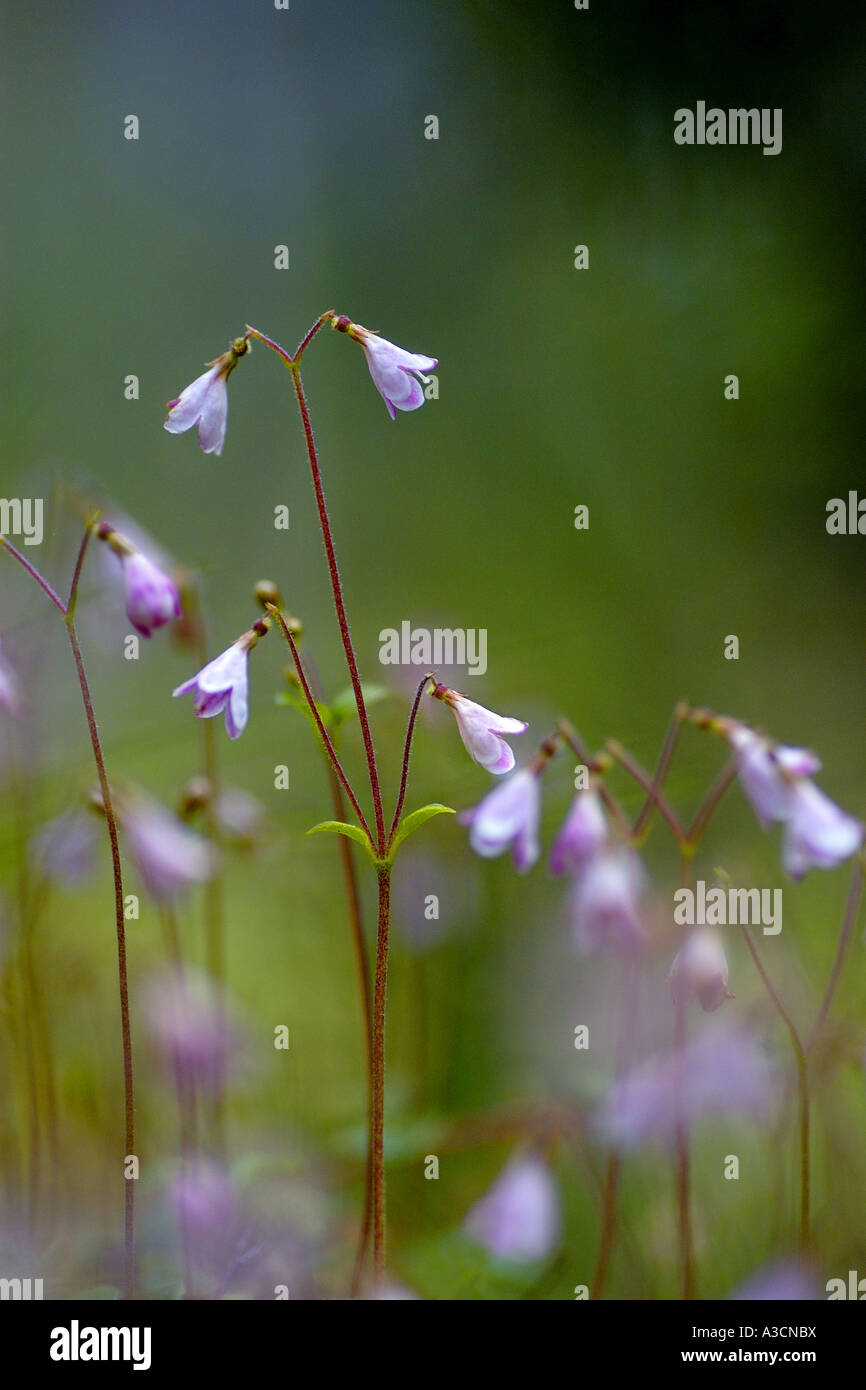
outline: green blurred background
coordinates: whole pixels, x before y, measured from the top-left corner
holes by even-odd
[[[62,585],[79,526],[62,493],[71,486],[134,518],[171,556],[203,574],[214,654],[248,625],[255,581],[277,579],[331,690],[346,685],[291,382],[262,346],[231,377],[228,439],[221,459],[163,431],[164,405],[249,322],[291,347],[329,306],[438,361],[440,399],[391,424],[355,346],[324,333],[306,358],[305,376],[360,662],[367,679],[380,680],[378,632],[401,624],[488,629],[489,673],[462,682],[473,699],[531,720],[533,738],[566,713],[594,744],[614,733],[651,764],[677,698],[727,711],[821,752],[824,787],[854,813],[866,814],[862,538],[826,535],[826,501],[862,484],[863,31],[841,5],[593,6],[499,4],[201,3],[2,7],[4,495],[54,498],[41,559]],[[569,1226],[560,1262],[525,1285],[479,1262],[452,1232],[509,1151],[490,1144],[452,1157],[438,1185],[419,1176],[441,1117],[566,1095],[588,1100],[611,1076],[607,1010],[615,982],[568,954],[560,884],[472,861],[462,828],[442,817],[402,860],[390,1006],[393,1271],[427,1297],[564,1297],[589,1278],[597,1234],[597,1155],[558,1156]],[[303,720],[273,704],[285,658],[274,636],[254,654],[250,729],[234,745],[219,735],[223,776],[263,800],[272,825],[265,847],[229,868],[229,976],[253,1061],[232,1097],[232,1161],[317,1187],[268,1195],[288,1225],[309,1223],[314,1287],[340,1292],[360,1186],[362,1080],[353,969],[333,843],[304,840],[304,829],[329,814],[325,776]],[[64,1190],[110,1240],[117,1216],[106,1194],[119,1096],[110,883],[106,875],[58,903],[39,938],[63,1103]],[[190,703],[168,698],[193,665],[163,634],[124,662],[122,620],[82,621],[108,767],[171,803],[199,763]],[[61,627],[10,560],[0,574],[0,636],[30,680],[32,719],[13,735],[26,768],[33,823],[63,809],[92,776]],[[757,1177],[720,1192],[712,1162],[696,1163],[703,1294],[722,1296],[781,1247],[787,1217],[766,1214],[792,1175],[769,1171],[764,1138],[742,1131]],[[863,1260],[862,1171],[844,1199],[829,1189],[863,1139],[862,1072],[835,1079],[827,1139],[815,1141],[826,1278]],[[808,1021],[827,977],[847,888],[844,870],[788,887],[776,966]],[[610,1287],[615,1297],[674,1295],[672,1197],[662,1164],[636,1163],[624,1193],[637,1255],[618,1258]],[[419,731],[409,802],[470,806],[488,787],[438,706]],[[673,111],[696,104],[784,108],[784,152],[674,145]],[[735,791],[715,824],[701,865],[780,886],[777,849]],[[139,1123],[145,1212],[173,1137],[170,1096],[141,1043]],[[45,1260],[66,1293],[102,1286],[104,1259],[75,1226]],[[671,794],[688,811],[721,761],[718,748],[692,734],[671,777]],[[374,711],[385,778],[393,788],[407,703],[404,688]],[[855,1029],[839,1046],[855,1055],[866,979],[858,937],[837,1010]],[[146,908],[130,935],[133,987],[160,955],[159,926]],[[443,940],[410,950],[428,892],[442,898]],[[569,802],[568,769],[553,769],[544,815],[547,839]],[[676,863],[658,832],[648,855],[662,896],[675,884]],[[170,1259],[155,1235],[145,1290],[171,1296]],[[761,997],[749,961],[732,943],[732,986],[741,1000]],[[1,869],[7,899],[14,899],[16,822],[4,815]],[[588,1021],[604,1039],[587,1063],[570,1046],[574,1023]],[[181,926],[188,951],[200,953],[200,906],[194,901]],[[648,967],[648,989],[665,998],[663,954]],[[291,1053],[272,1055],[272,1028],[291,1026]],[[274,764],[289,764],[291,790],[273,790]],[[292,510],[288,534],[271,525],[278,503]],[[740,660],[723,659],[725,635],[740,636]],[[140,400],[123,399],[126,374],[140,376]],[[274,270],[274,246],[289,245],[290,270]],[[140,140],[123,139],[125,115],[140,117]],[[740,400],[723,399],[726,374],[739,375]],[[573,268],[575,244],[589,245],[590,269]],[[590,507],[589,531],[573,529],[577,504]],[[439,116],[439,140],[424,139],[426,115]],[[21,1128],[8,1093],[6,1138]],[[81,605],[95,604],[94,565]],[[354,736],[346,760],[362,773]]]

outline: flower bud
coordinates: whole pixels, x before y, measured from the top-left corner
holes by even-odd
[[[697,927],[690,932],[672,964],[668,977],[675,1003],[684,1005],[696,997],[705,1013],[715,1011],[728,999],[735,997],[728,991],[728,968],[721,938],[718,932],[708,927]]]

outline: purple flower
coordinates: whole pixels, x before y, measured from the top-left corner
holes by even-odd
[[[194,693],[194,712],[198,718],[211,718],[225,711],[225,727],[230,738],[237,739],[245,729],[248,719],[248,654],[260,635],[255,629],[251,629],[197,673],[194,677],[177,687],[173,692],[174,697]]]
[[[233,1183],[225,1171],[210,1160],[196,1158],[172,1180],[170,1194],[192,1258],[197,1266],[215,1276],[227,1275],[241,1246],[243,1230],[243,1215],[238,1194]]]
[[[155,801],[137,794],[119,802],[119,814],[132,857],[149,893],[158,901],[171,901],[211,877],[216,867],[215,851],[209,843],[186,827],[179,819]]]
[[[770,1110],[776,1088],[773,1068],[751,1033],[732,1024],[715,1024],[699,1032],[682,1050],[659,1055],[637,1066],[613,1085],[597,1111],[596,1126],[601,1139],[613,1147],[628,1149],[650,1143],[669,1144],[675,1139],[680,1123],[691,1125],[705,1116],[733,1112],[745,1112],[760,1117]]]
[[[21,702],[17,678],[12,668],[3,655],[0,647],[0,708],[12,717],[17,717],[21,710]]]
[[[31,847],[32,856],[45,876],[58,879],[70,885],[77,883],[92,872],[95,866],[95,854],[99,830],[95,815],[82,809],[74,809],[65,812],[41,828],[34,837]]]
[[[791,1262],[780,1262],[755,1274],[731,1296],[734,1301],[816,1301],[819,1297],[813,1276],[799,1264]]]
[[[507,773],[514,767],[515,761],[513,751],[501,735],[506,734],[516,735],[526,731],[528,725],[525,721],[497,715],[451,688],[437,684],[431,695],[448,703],[455,716],[462,741],[473,760],[488,771],[496,775]]]
[[[791,792],[788,816],[785,823],[783,839],[783,862],[788,872],[796,879],[802,878],[811,867],[833,868],[858,850],[863,840],[863,825],[846,813],[808,779],[796,783]]]
[[[808,750],[772,744],[744,726],[733,723],[726,734],[737,755],[739,777],[762,825],[766,828],[775,821],[784,823],[783,863],[793,877],[801,879],[811,867],[833,868],[858,850],[863,841],[863,826],[824,794],[809,778],[821,768],[820,760]]]
[[[396,410],[409,411],[417,409],[424,403],[424,394],[418,378],[438,365],[437,359],[408,352],[360,325],[352,323],[345,315],[332,318],[332,327],[347,334],[362,346],[373,381],[384,401],[392,419],[396,419]]]
[[[540,797],[538,777],[530,768],[524,768],[497,786],[475,807],[460,814],[460,822],[470,826],[470,845],[475,852],[485,858],[497,857],[510,847],[516,869],[521,873],[529,870],[539,858],[538,827],[540,812]]]
[[[181,615],[181,605],[178,591],[171,579],[141,553],[135,552],[123,559],[126,606],[126,611],[131,623],[142,636],[149,638],[153,632]]]
[[[218,1086],[225,1076],[232,1044],[232,1040],[224,1009],[213,985],[208,977],[185,970],[183,975],[162,976],[152,982],[146,996],[146,1013],[154,1042],[170,1061],[174,1070],[195,1083],[210,1087]]]
[[[720,934],[710,927],[697,927],[689,933],[682,947],[675,957],[668,976],[674,1000],[678,1004],[686,1004],[696,997],[705,1013],[715,1011],[728,999],[735,997],[728,991],[728,968]]]
[[[772,822],[787,819],[791,787],[794,779],[810,776],[820,770],[820,760],[808,750],[782,745],[774,745],[743,725],[733,724],[728,734],[728,740],[737,755],[737,771],[742,786],[755,811],[760,823],[767,829]]]
[[[642,920],[641,901],[646,882],[646,874],[639,856],[634,851],[617,846],[595,854],[576,875],[571,906],[572,936],[575,947],[581,955],[607,950],[629,950],[641,945],[644,939]]]
[[[533,1262],[547,1257],[557,1245],[560,1235],[560,1218],[559,1201],[555,1183],[547,1165],[534,1154],[514,1158],[502,1172],[488,1192],[477,1201],[466,1217],[464,1229],[469,1236],[484,1247],[494,1258],[519,1262]]]
[[[595,788],[586,788],[578,791],[573,799],[571,807],[551,849],[550,862],[551,872],[556,875],[576,871],[604,847],[608,839],[608,828],[601,798]]]
[[[178,398],[168,403],[169,413],[163,428],[177,435],[197,424],[200,446],[205,453],[221,454],[225,439],[227,415],[227,379],[237,362],[249,349],[248,340],[241,338],[234,341],[230,349],[208,365],[209,369],[187,386]]]

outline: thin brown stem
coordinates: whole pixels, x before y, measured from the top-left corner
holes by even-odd
[[[686,715],[686,707],[681,704],[676,707],[671,718],[653,778],[651,790],[643,807],[636,818],[633,828],[633,834],[636,839],[640,838],[648,826],[659,795],[666,779]]]
[[[800,1172],[800,1249],[802,1257],[807,1253],[810,1237],[810,1110],[807,1056],[798,1031],[773,985],[754,942],[745,925],[740,923],[742,934],[771,1001],[785,1024],[791,1038],[797,1064],[800,1110],[799,1137]]]
[[[363,1211],[350,1291],[354,1298],[359,1295],[372,1221],[372,988],[354,847],[347,837],[340,834],[337,838],[347,897],[354,955],[358,980],[364,1050],[364,1069],[366,1081],[366,1103],[367,1141],[365,1163]],[[337,821],[344,821],[346,815],[343,787],[325,748],[320,744],[324,763],[328,776],[334,814]],[[307,652],[307,663],[311,673],[310,684],[315,698],[325,700],[315,664]]]
[[[655,788],[653,780],[645,770],[617,740],[609,740],[605,746],[608,753],[644,789],[668,825],[678,845],[682,845],[686,840],[686,833],[676,813],[661,791]]]
[[[731,759],[709,788],[704,800],[699,807],[687,831],[687,839],[690,846],[696,846],[705,831],[710,820],[727,791],[735,780],[737,775],[736,759]]]
[[[863,894],[864,878],[862,862],[858,859],[854,865],[845,913],[834,962],[828,984],[819,1011],[809,1035],[804,1051],[808,1056],[826,1021],[853,933]]]
[[[91,524],[88,522],[81,540],[74,567],[66,608],[67,615],[73,615],[76,607],[83,564],[89,545],[92,533]]]
[[[388,833],[387,846],[390,851],[398,827],[405,799],[413,735],[420,703],[426,686],[432,678],[430,674],[426,674],[418,685],[410,712],[404,743],[399,791],[392,822]]]
[[[337,776],[345,789],[360,824],[371,843],[373,843],[368,824],[342,766],[331,739],[324,724],[304,669],[295,639],[281,611],[276,606],[268,604],[268,610],[277,620],[283,635],[289,647],[299,680],[324,748]]]
[[[114,887],[119,992],[120,1001],[124,1088],[124,1128],[125,1158],[134,1155],[134,1080],[126,951],[123,885],[116,816],[113,807],[104,759],[83,658],[74,621],[74,610],[82,566],[91,535],[91,527],[88,521],[79,550],[70,591],[69,606],[65,605],[35,567],[4,537],[0,536],[0,543],[18,560],[64,618],[78,678],[102,798],[110,845]],[[127,1178],[124,1171],[124,1298],[131,1299],[134,1294],[135,1259],[134,1246],[134,1179]]]
[[[23,567],[48,597],[60,614],[65,618],[67,614],[66,606],[51,586],[38,571],[5,536],[0,535],[0,543]]]
[[[330,310],[322,314],[316,321],[299,344],[294,355],[294,363],[298,363],[307,347],[319,331],[323,325],[334,317],[334,311]]]
[[[373,1091],[373,1158],[372,1175],[374,1273],[377,1283],[384,1277],[386,1253],[386,1196],[384,1150],[384,1119],[386,1060],[385,1040],[388,955],[390,920],[390,865],[382,864],[378,871],[378,915],[373,1027],[373,1062],[372,1069]]]
[[[70,615],[67,619],[67,630],[78,677],[110,842],[114,887],[119,992],[123,1057],[125,1130],[125,1158],[133,1156],[135,1149],[133,1052],[131,1035],[124,910],[124,895],[116,816],[114,810],[90,691],[74,621]],[[134,1295],[134,1180],[124,1173],[124,1297],[130,1300]]]
[[[302,381],[297,365],[293,363],[291,371],[304,432],[340,633],[355,698],[367,762],[376,824],[376,850],[381,857],[386,848],[383,808],[376,759],[365,701],[349,626],[318,459],[317,451]]]
[[[293,360],[289,353],[284,350],[277,342],[247,324],[246,329],[247,336],[251,337],[261,342],[273,350],[279,356],[286,366],[290,368],[292,366]]]

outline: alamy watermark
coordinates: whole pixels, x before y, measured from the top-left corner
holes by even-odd
[[[698,101],[694,112],[689,108],[678,108],[674,114],[674,142],[680,145],[762,145],[764,156],[777,155],[782,151],[782,108],[732,108],[727,110],[712,107],[708,109],[705,101]]]
[[[484,675],[487,669],[487,629],[435,629],[413,628],[410,621],[404,619],[399,629],[389,628],[380,631],[379,638],[380,645],[379,658],[382,665],[410,665],[429,668],[444,666],[467,667],[469,675]]]
[[[40,498],[1,498],[0,503],[0,535],[23,538],[24,545],[41,545],[44,534],[43,520],[44,510],[44,501]]]
[[[674,920],[676,924],[692,926],[762,925],[764,935],[777,935],[782,929],[782,889],[737,888],[714,885],[708,888],[705,881],[698,880],[694,889],[680,888],[674,894]]]
[[[43,1300],[43,1278],[12,1278],[0,1277],[0,1301],[38,1301]]]

